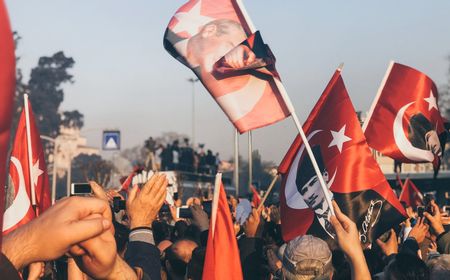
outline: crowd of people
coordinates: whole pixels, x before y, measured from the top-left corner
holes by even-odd
[[[209,148],[205,153],[204,145],[200,143],[197,150],[192,147],[188,138],[184,138],[181,145],[178,140],[174,140],[173,142],[166,145],[157,142],[151,137],[146,141],[145,146],[149,150],[149,155],[147,159],[146,166],[150,169],[164,171],[180,171],[213,175],[215,175],[218,169],[220,162],[219,152],[214,154]]]
[[[73,197],[62,199],[33,221],[4,236],[0,264],[1,279],[20,279],[19,273],[26,279],[148,279],[202,279],[203,266],[210,222],[206,204],[211,202],[206,197],[189,197],[186,202],[191,212],[190,218],[179,218],[175,206],[163,207],[168,183],[164,174],[156,174],[141,188],[134,186],[126,194],[105,190],[95,182],[91,182],[93,197]],[[424,213],[418,213],[410,207],[405,208],[409,217],[400,225],[393,228],[365,249],[360,246],[359,234],[355,223],[340,210],[337,204],[333,202],[335,213],[330,219],[338,246],[332,249],[327,242],[311,235],[303,235],[286,242],[282,238],[279,206],[274,204],[252,209],[247,219],[241,224],[236,221],[236,208],[240,200],[232,196],[227,196],[234,223],[235,234],[238,244],[244,279],[450,279],[450,218],[432,199]],[[126,207],[112,210],[113,201],[118,197],[124,200]],[[175,205],[181,205],[180,199]]]

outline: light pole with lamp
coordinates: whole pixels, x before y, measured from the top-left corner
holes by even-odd
[[[53,138],[43,135],[41,135],[40,138],[42,139],[50,142],[53,143],[54,148],[53,149],[53,164],[52,179],[52,183],[51,200],[52,206],[55,202],[56,194],[56,159],[57,147],[58,143],[57,142],[57,138]]]

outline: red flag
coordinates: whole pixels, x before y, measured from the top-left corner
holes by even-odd
[[[11,123],[13,111],[13,104],[15,88],[15,65],[14,42],[9,21],[7,10],[3,0],[0,0],[0,81],[0,213],[3,213],[4,207],[4,186],[6,179],[6,166]],[[0,214],[0,228],[3,224],[3,216]],[[0,246],[1,244],[1,234],[0,236]]]
[[[407,66],[396,63],[391,63],[384,80],[376,97],[363,128],[369,146],[387,156],[404,163],[434,162],[436,164],[442,153],[446,135],[442,117],[439,112],[438,103],[438,91],[433,81],[423,73]]]
[[[306,121],[303,128],[311,146],[319,167],[333,197],[341,208],[357,225],[362,243],[369,244],[393,225],[399,223],[403,218],[404,210],[373,157],[371,152],[366,142],[353,106],[350,100],[339,70],[334,75]],[[308,233],[330,241],[330,245],[336,244],[332,241],[334,234],[329,220],[331,212],[310,160],[300,137],[298,135],[279,167],[279,172],[283,177],[281,192],[281,221],[283,238],[287,241],[304,234]]]
[[[250,188],[252,192],[252,206],[256,208],[260,205],[261,201],[261,198],[256,188],[252,185],[250,185]]]
[[[209,233],[207,244],[203,273],[203,279],[207,280],[211,279],[220,280],[225,279],[230,280],[243,279],[239,251],[232,221],[230,210],[228,204],[224,187],[221,180],[222,176],[221,173],[217,173],[216,180]]]
[[[272,124],[289,116],[289,111],[286,106],[277,85],[282,85],[275,69],[275,59],[267,45],[265,45],[259,33],[252,30],[251,24],[244,17],[245,12],[236,0],[191,0],[181,7],[175,14],[170,21],[164,36],[164,46],[169,53],[181,62],[193,70],[200,80],[240,133]]]
[[[423,196],[421,192],[409,178],[407,178],[404,183],[403,186],[402,190],[399,197],[399,200],[406,203],[407,205],[412,207],[415,208],[418,206],[423,205]]]
[[[129,177],[125,177],[121,178],[120,182],[121,184],[121,189],[118,191],[125,190],[123,191],[128,191],[133,178],[136,174],[137,173],[133,170],[128,176]],[[123,178],[123,182],[122,180]]]
[[[37,207],[36,208],[37,215],[51,206],[51,200],[47,170],[45,161],[45,157],[40,138],[39,132],[35,122],[30,103],[29,104],[30,138],[31,142],[32,160],[32,164],[31,169],[29,163],[26,118],[25,108],[22,112],[17,129],[11,157],[10,170],[10,175],[12,183],[14,187],[15,195],[14,200],[10,207],[4,212],[3,233],[6,234],[12,231],[18,227],[29,222],[36,216],[31,203],[31,184],[34,183],[35,189]]]

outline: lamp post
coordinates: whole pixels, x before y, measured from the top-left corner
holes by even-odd
[[[42,139],[50,142],[53,143],[54,147],[53,152],[53,164],[52,179],[52,183],[51,200],[52,206],[55,202],[56,194],[56,160],[57,142],[57,138],[53,138],[43,135],[41,135],[40,138]]]
[[[192,146],[194,150],[195,148],[195,83],[199,81],[199,79],[197,78],[188,78],[190,79],[186,80],[192,84],[192,137]]]

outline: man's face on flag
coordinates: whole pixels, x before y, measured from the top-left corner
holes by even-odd
[[[314,210],[321,209],[325,200],[325,197],[320,185],[320,183],[317,175],[315,175],[301,187],[299,191],[300,193],[303,197],[305,202],[310,208]],[[323,178],[327,184],[329,180],[328,172],[325,170],[322,174]]]
[[[310,159],[308,155],[305,155],[303,159],[299,165],[297,170],[297,174],[296,183],[298,192],[301,194],[304,200],[308,207],[314,210],[322,209],[325,201],[325,195],[321,187],[320,182]],[[319,170],[321,170],[322,176],[327,184],[329,180],[328,172],[325,166],[319,144],[311,148],[318,164]]]
[[[234,21],[226,19],[218,19],[220,20],[215,20],[208,23],[202,27],[199,33],[189,39],[187,50],[187,60],[192,68],[200,67],[202,71],[211,72],[214,64],[216,62],[236,46],[246,39],[246,35],[241,25]]]

